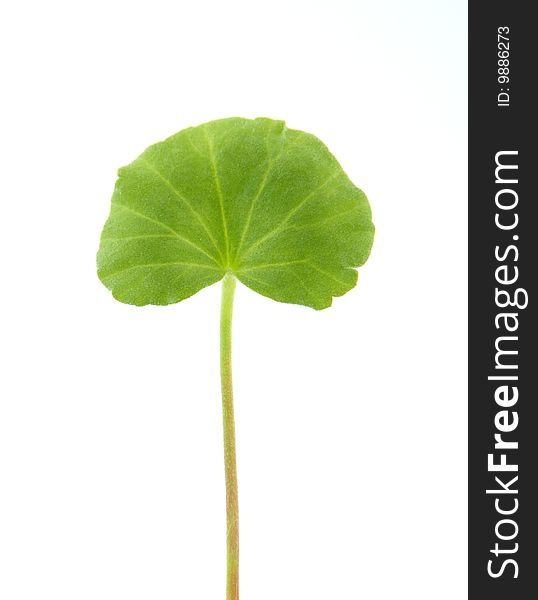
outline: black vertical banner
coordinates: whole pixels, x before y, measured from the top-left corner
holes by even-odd
[[[538,596],[538,366],[536,314],[538,263],[537,186],[533,179],[538,176],[538,142],[536,80],[537,36],[533,2],[470,0],[469,12],[469,600],[527,600]]]

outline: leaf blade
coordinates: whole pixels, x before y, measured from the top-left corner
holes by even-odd
[[[184,130],[149,148],[130,165],[121,169],[112,200],[111,212],[103,231],[97,260],[99,277],[120,301],[139,305],[173,303],[186,298],[231,272],[250,289],[275,300],[299,304],[321,309],[331,305],[333,297],[341,296],[356,285],[358,268],[368,259],[375,231],[367,198],[349,179],[339,164],[322,142],[310,134],[288,129],[281,120],[231,118],[212,122]]]

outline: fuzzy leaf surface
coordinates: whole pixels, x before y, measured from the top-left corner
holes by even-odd
[[[136,305],[175,303],[218,281],[230,270],[247,287],[274,300],[322,309],[330,306],[334,296],[341,296],[356,285],[357,270],[367,259],[373,242],[374,232],[369,204],[364,193],[353,184],[325,145],[313,135],[286,127],[284,122],[262,118],[258,119],[229,118],[186,129],[150,147],[129,165],[120,169],[112,198],[111,211],[103,230],[97,260],[98,276],[118,301]]]

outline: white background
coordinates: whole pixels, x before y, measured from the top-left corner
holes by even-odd
[[[358,287],[323,312],[272,302],[240,286],[236,298],[234,353],[241,521],[241,592],[243,600],[393,600],[457,600],[466,597],[466,8],[462,0],[207,1],[10,2],[0,16],[2,69],[1,152],[2,361],[0,427],[0,597],[4,600],[204,600],[224,598],[225,562],[224,490],[218,367],[219,284],[176,306],[137,308],[116,303],[95,276],[95,254],[118,167],[133,160],[146,146],[188,126],[226,116],[270,116],[320,136],[371,200],[377,231],[373,254],[361,273]]]

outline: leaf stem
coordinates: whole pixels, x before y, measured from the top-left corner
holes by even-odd
[[[223,422],[224,444],[224,457],[226,492],[227,542],[227,585],[226,600],[239,600],[239,539],[238,516],[238,494],[233,396],[232,377],[231,345],[232,341],[232,326],[233,304],[236,282],[235,276],[231,273],[227,273],[223,280],[222,288],[220,330],[220,358]]]

